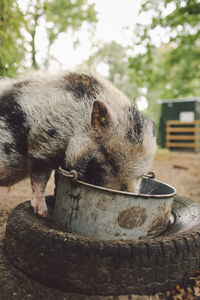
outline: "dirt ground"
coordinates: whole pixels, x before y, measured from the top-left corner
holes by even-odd
[[[152,169],[155,173],[157,179],[165,182],[175,187],[178,194],[189,198],[200,203],[200,153],[188,152],[170,152],[166,150],[159,150],[153,163]],[[67,299],[71,300],[80,299],[82,300],[89,299],[93,300],[98,299],[106,299],[113,300],[118,298],[110,297],[89,297],[64,293],[42,285],[31,279],[14,268],[7,258],[3,250],[3,243],[0,239],[0,300],[19,299]],[[27,179],[9,188],[0,187],[0,237],[5,232],[5,222],[9,213],[17,204],[30,199],[31,191],[29,179]],[[200,289],[195,292],[190,290],[188,296],[185,298],[176,298],[179,299],[200,299]],[[53,194],[54,186],[54,180],[52,175],[47,187],[46,194]],[[131,296],[117,299],[127,300],[134,299],[162,299],[158,296],[151,298],[145,297]]]
[[[155,158],[152,168],[154,171],[157,179],[165,182],[175,187],[178,194],[182,196],[188,197],[196,202],[200,203],[200,153],[188,152],[170,152],[166,150],[158,151],[158,152]]]

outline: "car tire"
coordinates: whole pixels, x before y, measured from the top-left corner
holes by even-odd
[[[60,231],[52,228],[52,223],[34,214],[28,201],[17,206],[8,217],[6,230],[5,245],[5,250],[8,256],[15,266],[38,281],[55,288],[70,292],[91,295],[105,295],[152,294],[168,290],[185,281],[199,269],[200,265],[200,210],[199,205],[191,202],[187,199],[177,196],[174,201],[170,222],[166,230],[162,235],[150,239],[134,240],[107,240],[93,239],[72,233]],[[49,197],[47,206],[51,207],[53,199]]]

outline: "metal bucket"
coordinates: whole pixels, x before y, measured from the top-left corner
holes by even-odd
[[[101,239],[136,239],[152,237],[161,234],[165,229],[169,221],[173,202],[173,197],[176,192],[174,188],[166,184],[156,180],[144,177],[141,183],[140,193],[138,194],[114,190],[92,185],[78,180],[73,180],[74,176],[59,167],[59,176],[56,197],[56,201],[53,219],[54,227],[86,236]]]

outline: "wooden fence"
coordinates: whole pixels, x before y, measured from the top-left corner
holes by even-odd
[[[171,120],[166,122],[166,147],[169,148],[176,148],[189,149],[193,150],[198,151],[200,150],[200,120],[197,120],[192,122],[188,122],[176,121]]]

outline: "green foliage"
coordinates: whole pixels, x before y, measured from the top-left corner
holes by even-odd
[[[19,71],[23,71],[25,69],[27,54],[31,53],[31,62],[32,68],[37,69],[40,67],[37,59],[36,39],[39,26],[42,20],[45,23],[47,35],[47,55],[43,64],[47,66],[50,59],[50,49],[60,33],[67,32],[70,28],[74,31],[81,28],[84,23],[90,23],[92,26],[97,20],[94,4],[88,4],[88,0],[52,0],[48,1],[42,0],[27,0],[26,4],[28,4],[26,11],[22,12],[19,7],[17,0],[0,0],[0,76],[12,76]]]
[[[143,53],[132,58],[129,61],[133,76],[139,86],[145,86],[148,90],[147,97],[150,103],[149,109],[155,108],[154,114],[158,117],[156,101],[158,98],[167,99],[200,95],[200,80],[199,82],[200,73],[200,4],[198,0],[153,0],[145,0],[142,6],[139,18],[145,20],[149,18],[149,22],[141,23],[137,25],[137,34],[136,38],[138,45],[144,49]],[[152,36],[156,34],[162,36],[157,46]]]
[[[200,91],[200,87],[198,80],[200,73],[200,66],[199,62],[200,52],[200,2],[196,0],[185,1],[187,0],[159,0],[149,1],[144,2],[141,13],[152,13],[152,21],[146,25],[140,25],[138,28],[138,44],[146,46],[146,53],[130,60],[130,68],[136,68],[137,73],[142,74],[142,76],[138,76],[138,84],[146,84],[150,90],[157,88],[159,96],[164,99],[199,95]],[[168,38],[168,42],[162,42],[160,47],[156,48],[152,40],[152,33],[159,29]]]
[[[94,8],[94,4],[88,4],[86,0],[78,0],[74,1],[68,0],[57,0],[55,1],[46,1],[44,4],[46,16],[46,22],[53,22],[54,27],[48,30],[52,35],[55,39],[58,33],[67,31],[66,30],[70,27],[74,29],[78,29],[82,26],[83,22],[95,22],[97,21],[96,17],[96,13]]]
[[[17,4],[15,0],[0,0],[0,76],[6,76],[10,77],[17,73],[17,72],[21,66],[21,61],[24,56],[25,50],[23,45],[24,39],[21,33],[20,29],[24,23],[24,17]]]
[[[38,28],[41,18],[44,18],[46,22],[46,28],[48,40],[47,53],[47,57],[45,63],[46,67],[50,58],[50,49],[60,33],[69,31],[68,29],[76,30],[81,28],[84,22],[95,24],[97,20],[96,16],[96,12],[93,4],[88,4],[88,0],[54,0],[50,1],[38,0],[29,0],[28,8],[26,13],[26,17],[27,23],[26,30],[31,36],[31,40],[29,43],[31,47],[32,61],[32,67],[36,69],[38,68],[37,55],[36,57],[37,51],[35,45],[35,41]]]

